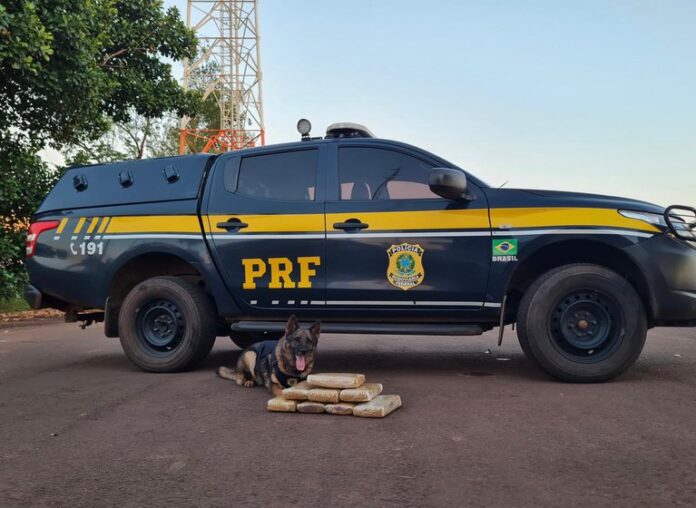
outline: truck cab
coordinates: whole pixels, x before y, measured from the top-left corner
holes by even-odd
[[[403,143],[376,138],[368,129],[352,123],[330,126],[325,138],[312,138],[304,131],[302,141],[213,155],[184,156],[69,169],[39,208],[29,237],[27,266],[31,279],[26,298],[34,307],[51,306],[65,310],[68,320],[105,321],[106,336],[119,336],[128,357],[147,371],[169,371],[192,367],[206,356],[216,336],[230,335],[240,347],[280,333],[289,314],[305,320],[322,319],[324,331],[340,333],[475,335],[516,322],[522,348],[533,361],[555,377],[570,381],[602,381],[620,374],[638,358],[650,326],[696,325],[696,210],[687,206],[664,208],[635,200],[598,195],[517,189],[494,189],[463,169],[431,153]]]

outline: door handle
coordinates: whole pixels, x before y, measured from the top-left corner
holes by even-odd
[[[242,222],[237,218],[232,218],[225,222],[219,222],[217,225],[218,228],[224,229],[230,231],[237,231],[240,229],[248,227],[248,224]]]
[[[356,218],[352,218],[342,222],[338,222],[333,224],[333,229],[340,229],[348,231],[351,230],[360,230],[365,229],[369,227],[369,225],[360,221],[360,220]]]

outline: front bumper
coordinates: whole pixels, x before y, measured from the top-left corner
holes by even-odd
[[[651,324],[663,326],[696,326],[696,245],[662,234],[629,247],[626,251],[640,268],[647,282],[651,311]]]

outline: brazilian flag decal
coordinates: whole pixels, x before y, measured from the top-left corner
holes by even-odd
[[[492,245],[492,253],[493,257],[508,256],[516,256],[517,254],[518,246],[517,239],[494,239]]]

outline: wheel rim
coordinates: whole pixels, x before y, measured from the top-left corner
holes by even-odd
[[[164,354],[169,353],[176,349],[181,343],[184,335],[185,327],[183,316],[179,308],[174,302],[164,299],[159,299],[145,303],[137,312],[136,327],[139,340],[146,348],[155,353]]]
[[[601,361],[612,354],[619,346],[623,338],[624,322],[623,314],[620,308],[612,298],[605,294],[596,290],[576,290],[569,293],[559,300],[554,307],[549,320],[549,330],[554,346],[565,356],[574,361],[584,363],[595,363]]]

